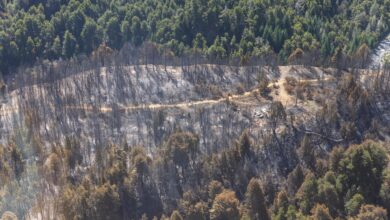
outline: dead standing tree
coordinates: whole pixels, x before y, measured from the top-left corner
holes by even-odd
[[[283,105],[280,101],[276,101],[271,104],[270,111],[270,119],[273,136],[275,137],[279,144],[280,144],[278,138],[277,139],[276,129],[279,123],[285,121],[287,116]]]
[[[108,65],[107,61],[109,61],[112,56],[114,52],[113,50],[104,43],[103,42],[94,52],[93,50],[92,56],[91,56],[93,60],[98,60],[102,66]]]

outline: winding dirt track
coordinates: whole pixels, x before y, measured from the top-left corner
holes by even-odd
[[[222,102],[229,101],[235,102],[238,104],[248,104],[237,101],[235,101],[246,97],[250,97],[258,89],[256,88],[246,92],[242,94],[231,95],[226,97],[224,97],[217,99],[208,99],[204,100],[183,102],[179,103],[167,104],[147,104],[124,106],[120,107],[119,110],[129,111],[144,110],[142,109],[156,110],[170,108],[185,108],[197,106],[218,104]],[[275,85],[279,87],[279,97],[277,100],[283,102],[281,103],[286,103],[290,104],[291,99],[291,95],[288,94],[284,88],[284,82],[286,82],[286,77],[289,75],[287,69],[282,69],[280,79],[276,82],[272,83],[267,86],[272,89]],[[95,107],[89,106],[68,106],[65,108],[72,109],[77,109],[89,111],[93,111]],[[318,83],[318,79],[301,79],[300,82]],[[110,107],[101,107],[99,111],[106,112],[111,112],[113,109]],[[331,77],[326,77],[322,80],[327,81],[334,79]]]
[[[227,100],[238,99],[251,96],[252,94],[256,89],[253,90],[240,95],[232,95],[225,98],[225,97],[217,99],[210,99],[195,101],[184,102],[171,104],[147,104],[133,105],[120,107],[119,110],[132,111],[147,109],[152,110],[156,110],[170,108],[185,108],[197,106],[207,105],[211,105],[216,104],[227,101]],[[68,106],[65,108],[72,109],[77,109],[89,111],[93,111],[95,107],[89,106]],[[113,110],[111,107],[102,107],[101,106],[100,111],[105,112],[109,112]]]
[[[250,91],[248,91],[242,94],[237,94],[224,97],[217,99],[209,99],[169,104],[145,104],[124,106],[120,106],[118,110],[121,111],[134,111],[146,109],[151,110],[155,110],[171,108],[187,108],[197,106],[208,105],[212,105],[220,103],[227,101],[237,102],[237,104],[245,104],[244,102],[236,101],[246,97],[250,97],[257,89],[256,87]],[[274,97],[276,100],[280,101],[284,104],[291,104],[293,99],[291,95],[288,94],[284,88],[284,82],[286,82],[286,78],[291,71],[291,66],[280,66],[280,76],[278,80],[268,85],[269,88],[277,87],[278,89],[279,95]],[[79,106],[66,106],[63,108],[76,110],[93,111],[97,109],[92,106],[88,105],[83,105]],[[0,115],[6,115],[11,114],[16,112],[20,109],[17,107],[13,108],[4,108],[0,109]],[[103,112],[109,112],[113,111],[113,108],[108,106],[104,106],[97,110]],[[300,79],[300,82],[318,83],[318,79]],[[322,80],[328,81],[333,79],[333,77],[326,77]]]

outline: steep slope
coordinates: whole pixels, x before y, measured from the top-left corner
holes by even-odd
[[[382,40],[379,44],[372,52],[370,58],[371,62],[369,66],[371,68],[376,69],[382,67],[383,63],[383,59],[386,54],[390,52],[390,36],[387,36],[386,38]]]

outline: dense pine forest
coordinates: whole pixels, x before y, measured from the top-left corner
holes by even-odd
[[[31,220],[185,220],[326,220],[341,219],[364,220],[388,220],[390,215],[390,52],[388,36],[390,31],[390,0],[81,0],[0,0],[0,220],[26,219]]]
[[[153,42],[170,49],[173,53],[179,56],[187,52],[196,50],[208,56],[221,58],[261,56],[267,53],[276,53],[281,61],[286,61],[289,55],[297,48],[320,55],[322,63],[326,63],[332,57],[336,58],[341,52],[352,56],[360,46],[364,44],[372,48],[388,33],[390,18],[390,1],[386,0],[295,0],[162,0],[135,0],[129,1],[87,0],[83,1],[69,0],[2,0],[0,4],[0,66],[3,72],[21,64],[30,64],[39,59],[65,59],[80,54],[88,55],[103,42],[113,49],[120,49],[126,42],[138,47],[145,42]]]

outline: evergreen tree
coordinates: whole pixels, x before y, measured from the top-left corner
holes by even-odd
[[[126,20],[124,20],[121,25],[121,28],[122,38],[124,42],[130,42],[132,39],[132,32],[130,23]]]
[[[247,208],[250,219],[259,220],[270,220],[269,214],[266,206],[263,192],[259,183],[257,179],[251,179],[247,187],[247,190],[245,196],[246,210]]]
[[[364,201],[364,197],[360,194],[355,194],[350,200],[346,202],[345,206],[345,210],[346,210],[348,215],[351,216],[356,216],[359,212],[361,206],[363,205]]]
[[[49,58],[55,59],[56,58],[60,57],[62,53],[62,46],[61,41],[59,36],[57,36],[54,40],[53,44],[51,48],[52,53],[51,54],[50,56],[49,54]]]
[[[361,208],[359,213],[357,217],[358,220],[369,220],[373,219],[378,220],[387,220],[388,218],[388,211],[383,208],[378,206],[372,205],[363,205]]]
[[[333,220],[332,216],[329,213],[329,211],[327,207],[323,205],[317,204],[313,211],[312,219],[317,220]]]
[[[114,17],[110,19],[107,24],[106,32],[108,44],[109,47],[117,49],[120,49],[122,41],[121,31],[120,24],[117,18],[115,17]],[[140,32],[139,34],[141,34]]]
[[[96,23],[93,20],[89,19],[86,21],[81,33],[82,42],[84,52],[88,54],[90,53],[96,48],[100,45],[100,40],[98,27]]]
[[[207,45],[205,44],[207,43],[205,38],[204,37],[201,33],[197,33],[193,42],[193,48],[198,49],[202,50],[201,51],[205,49]]]
[[[298,164],[294,169],[288,176],[287,181],[287,188],[290,195],[294,195],[300,187],[303,182],[305,177],[301,166]]]
[[[381,187],[380,194],[380,198],[385,209],[390,210],[390,171],[388,168],[384,173],[383,177],[383,181]]]
[[[75,37],[68,31],[66,31],[64,35],[63,45],[62,50],[62,56],[66,57],[64,58],[69,58],[71,57],[75,54],[77,46],[77,43]]]
[[[143,35],[141,27],[141,21],[138,16],[134,16],[131,21],[131,27],[132,39],[132,43],[137,46],[141,45],[141,44],[143,40]]]
[[[377,201],[382,183],[383,172],[388,163],[388,157],[386,156],[386,152],[382,146],[372,141],[367,141],[359,145],[352,145],[344,154],[344,158],[340,162],[341,177],[345,190],[351,190],[358,189],[357,192],[361,194],[365,199],[366,202],[371,203]]]
[[[228,190],[224,190],[224,191],[216,196],[212,205],[212,209],[210,211],[210,219],[213,220],[235,220],[239,219],[239,211],[238,207],[239,205],[239,201],[236,197],[235,193],[232,191]]]
[[[313,208],[317,201],[317,197],[318,187],[317,181],[315,177],[312,173],[307,173],[305,179],[303,183],[299,189],[296,196],[299,200],[300,208],[304,214],[308,214],[312,208]]]

